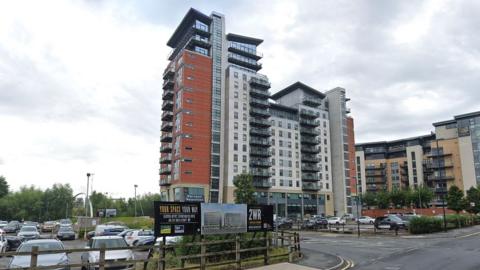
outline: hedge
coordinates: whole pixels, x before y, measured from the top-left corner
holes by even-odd
[[[442,231],[443,227],[442,221],[444,221],[440,218],[424,216],[420,216],[422,217],[417,217],[412,219],[410,222],[409,227],[410,233],[415,234],[433,233]]]

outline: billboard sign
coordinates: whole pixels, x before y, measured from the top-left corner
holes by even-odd
[[[247,229],[248,232],[267,231],[272,231],[274,227],[273,220],[273,205],[248,205]]]
[[[191,202],[168,202],[154,201],[155,229],[155,237],[166,236],[195,234],[199,232],[200,224],[200,204]]]
[[[201,203],[201,234],[204,235],[238,233],[243,233],[247,232],[247,204],[228,204],[206,203]]]

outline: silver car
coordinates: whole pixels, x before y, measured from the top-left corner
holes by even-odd
[[[105,252],[105,259],[106,267],[115,267],[115,269],[134,269],[135,267],[134,263],[128,263],[124,265],[115,265],[109,266],[109,263],[115,263],[130,260],[134,260],[134,253],[130,250],[127,249],[123,250],[114,250]],[[107,248],[127,248],[127,244],[123,238],[119,236],[98,236],[90,239],[88,243],[87,249],[97,249],[102,247],[103,244]],[[98,263],[99,261],[100,251],[89,251],[82,254],[81,257],[82,264],[93,263]],[[83,270],[87,270],[98,268],[98,266],[94,266],[82,267]]]
[[[44,239],[40,240],[31,240],[23,243],[18,247],[17,252],[31,252],[33,246],[38,246],[39,251],[56,250],[64,250],[64,246],[60,241],[53,239]],[[37,261],[37,266],[57,266],[59,267],[54,269],[68,270],[71,268],[67,265],[70,263],[70,259],[66,253],[57,253],[53,254],[39,254]],[[28,255],[24,256],[14,256],[9,265],[9,269],[22,268],[26,268],[30,267],[31,256]]]
[[[17,236],[23,239],[24,240],[29,240],[36,239],[40,238],[40,235],[36,227],[34,226],[23,226],[18,233]]]

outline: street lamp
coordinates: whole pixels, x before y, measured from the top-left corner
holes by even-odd
[[[88,173],[86,174],[87,178],[87,186],[85,202],[85,216],[88,216],[88,208],[87,208],[89,196],[89,181],[90,183],[89,179],[92,174],[90,173]]]
[[[136,190],[138,186],[136,183],[134,186],[134,206],[135,218],[137,215],[137,210],[136,212],[137,206],[137,201]]]

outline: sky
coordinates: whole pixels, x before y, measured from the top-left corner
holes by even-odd
[[[162,75],[170,49],[165,43],[191,6],[207,14],[216,11],[226,15],[226,31],[264,39],[259,48],[263,53],[261,72],[270,78],[273,93],[299,80],[323,92],[338,86],[346,89],[352,116],[355,120],[356,142],[390,140],[426,134],[433,130],[431,123],[450,119],[455,115],[480,110],[480,1],[318,1],[314,0],[284,1],[251,0],[219,1],[163,1],[149,0],[127,1],[19,1],[0,1],[0,175],[5,175],[13,191],[26,184],[46,188],[56,183],[70,183],[75,192],[84,192],[86,188],[86,172],[93,173],[93,189],[117,197],[133,197],[134,183],[138,185],[137,193],[158,192],[158,180],[162,91]]]

